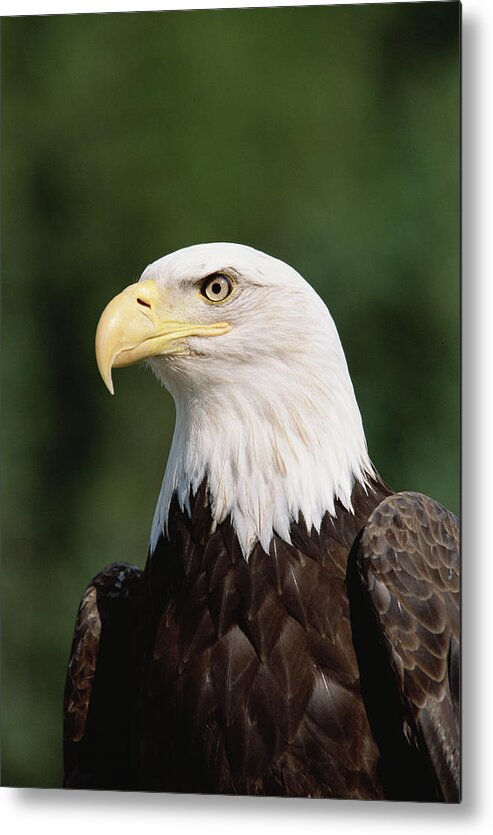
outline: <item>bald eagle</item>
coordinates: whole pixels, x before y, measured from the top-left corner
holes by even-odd
[[[369,459],[361,418],[337,330],[325,305],[308,283],[289,265],[244,245],[218,243],[187,247],[148,265],[140,279],[111,300],[101,316],[96,335],[96,354],[101,376],[113,394],[112,369],[145,360],[176,403],[176,427],[155,512],[145,571],[124,563],[107,566],[89,582],[78,610],[66,682],[64,706],[64,786],[71,788],[128,789],[156,791],[459,802],[459,623],[458,526],[456,518],[434,500],[414,492],[394,493],[385,485]]]

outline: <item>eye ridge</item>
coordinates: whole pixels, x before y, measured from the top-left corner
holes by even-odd
[[[202,285],[201,290],[202,295],[209,301],[217,303],[225,300],[230,296],[234,288],[234,283],[230,276],[225,273],[216,273],[206,278]]]

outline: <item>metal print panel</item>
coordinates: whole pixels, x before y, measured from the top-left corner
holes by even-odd
[[[3,264],[4,495],[2,780],[4,785],[139,791],[458,803],[460,798],[458,475],[459,117],[460,4],[454,2],[18,18],[5,19],[2,26],[4,235]]]

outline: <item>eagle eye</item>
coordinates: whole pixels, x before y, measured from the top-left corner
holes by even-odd
[[[232,293],[234,286],[233,280],[227,275],[223,273],[217,273],[207,278],[202,285],[201,290],[202,295],[209,301],[214,302],[222,302]]]

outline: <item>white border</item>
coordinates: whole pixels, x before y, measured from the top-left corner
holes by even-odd
[[[263,0],[249,0],[249,2],[233,2],[233,0],[223,0],[223,2],[211,2],[207,0],[194,0],[187,2],[176,0],[172,2],[134,2],[122,0],[3,0],[1,7],[1,15],[28,15],[80,13],[149,11],[191,9],[230,8],[277,6],[308,6],[331,5],[323,0],[312,0],[312,2],[296,2],[296,0],[274,0],[268,3]],[[340,0],[336,5],[352,5],[351,0]],[[377,2],[395,2],[395,0],[377,0]],[[397,0],[397,2],[409,2],[409,0]]]
[[[467,830],[470,835],[490,831],[493,814],[493,719],[493,653],[491,648],[493,603],[493,551],[490,540],[493,415],[491,392],[493,350],[491,316],[493,293],[491,262],[493,223],[490,196],[493,192],[493,143],[491,93],[493,86],[493,2],[489,0],[463,0],[464,99],[463,104],[463,442],[464,592],[464,800],[461,806],[444,807],[413,804],[380,804],[316,801],[70,792],[58,790],[0,789],[0,817],[6,832],[48,832],[52,835],[97,835],[110,830],[122,835],[135,832],[186,833],[237,835],[275,831],[286,835],[342,833],[348,835],[415,834],[416,830],[441,835]],[[190,8],[241,7],[240,2],[146,3],[81,1],[35,2],[2,0],[2,15],[13,15]],[[269,5],[309,5],[286,1]],[[252,0],[248,6],[266,5]],[[325,5],[314,0],[310,5]]]

